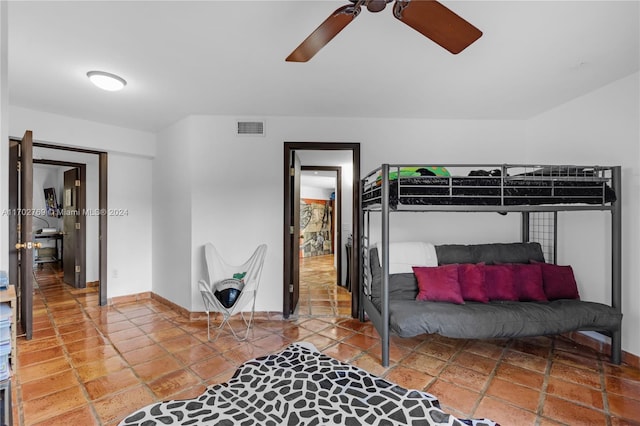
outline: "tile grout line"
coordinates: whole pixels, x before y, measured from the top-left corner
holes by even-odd
[[[208,338],[206,342],[203,342],[196,338],[198,340],[209,348],[217,353],[217,355],[213,355],[209,357],[203,359],[189,365],[183,362],[172,353],[169,354],[180,364],[184,366],[184,369],[186,369],[197,377],[199,381],[199,384],[205,386],[205,391],[211,386],[207,384],[206,380],[210,380],[222,375],[225,372],[222,372],[213,377],[208,379],[204,379],[199,376],[193,369],[192,371],[191,365],[200,362],[212,359],[217,357],[221,357],[233,365],[237,364],[236,363],[224,357],[223,353],[212,347],[212,346],[208,344],[212,342]],[[186,332],[189,336],[193,337],[193,333],[187,330],[185,330],[178,324],[174,321],[171,320],[172,323],[176,324],[177,327]],[[176,395],[177,393],[172,394]],[[253,323],[252,326],[253,329]]]
[[[55,332],[55,336],[61,347],[62,343],[60,339],[54,324],[52,315],[51,314],[45,297],[44,296],[40,285],[36,285],[32,290],[37,290],[39,296],[45,308],[47,313],[47,317],[51,325]],[[23,404],[22,387],[23,383],[21,379],[19,381],[20,384],[16,390],[16,395],[18,396],[18,400],[21,402],[18,406],[19,416],[19,424],[25,424],[25,416]],[[33,271],[33,278],[37,283],[36,271]],[[18,377],[19,373],[16,372]]]
[[[95,320],[86,310],[84,305],[78,301],[75,294],[71,293],[75,300],[80,305],[84,315],[91,323],[102,338],[106,339],[116,352],[127,364],[131,370],[135,373],[129,364],[116,347],[111,340],[98,325]],[[98,423],[101,426],[108,422],[103,421],[96,408],[94,402],[89,395],[84,382],[77,371],[77,369],[74,365],[73,369],[79,380],[90,404],[88,404]],[[126,388],[110,394],[109,395],[116,395],[130,388]],[[108,395],[106,395],[101,398],[99,398],[95,401],[98,401]],[[146,387],[146,382],[141,383]],[[135,327],[137,325],[132,323]],[[65,351],[66,349],[66,343],[65,345]],[[105,376],[101,376],[96,379]]]
[[[606,425],[611,426],[611,415],[608,402],[608,394],[606,388],[606,384],[604,381],[604,365],[599,352],[595,361],[598,368],[598,378],[600,386],[600,390],[588,384],[584,384],[576,382],[568,378],[560,377],[558,380],[580,386],[586,387],[592,390],[597,390],[602,395],[603,407],[602,409],[594,407],[585,402],[573,400],[560,395],[553,395],[554,397],[578,406],[600,412],[605,416]],[[559,364],[571,367],[571,364],[564,363],[559,360]],[[580,370],[584,370],[582,367],[574,366],[573,368]],[[555,343],[556,341],[554,337],[554,354],[555,352]],[[590,367],[585,370],[591,371]],[[558,349],[558,351],[562,351],[562,349]],[[545,394],[546,392],[546,385],[545,387]]]
[[[543,376],[543,382],[540,388],[540,394],[536,411],[536,425],[539,425],[544,417],[543,413],[544,409],[544,405],[546,400],[548,383],[553,362],[553,357],[555,353],[555,347],[556,343],[554,338],[550,347],[547,354],[546,361],[545,372]]]
[[[41,300],[45,306],[50,323],[54,329],[56,334],[56,337],[60,343],[66,360],[74,376],[78,382],[81,390],[87,402],[86,404],[99,424],[101,422],[100,418],[96,410],[80,376],[77,369],[74,365],[70,356],[66,343],[61,336],[57,322],[53,316],[49,302],[45,293],[43,290],[42,285],[38,285],[38,289]],[[79,303],[76,297],[64,287],[64,282],[60,280],[56,273],[52,271],[52,274],[55,278],[56,285],[62,286],[64,292],[72,296],[75,303],[80,306],[80,308],[86,317],[86,313],[83,306]],[[66,412],[75,410],[80,407],[76,407]],[[49,419],[49,418],[42,419],[42,421]],[[49,268],[51,265],[45,265]]]
[[[124,316],[126,320],[132,323],[134,327],[138,328],[146,336],[150,338],[154,345],[158,345],[170,358],[177,362],[181,369],[189,372],[198,378],[198,384],[193,386],[201,385],[208,387],[204,379],[203,379],[185,363],[166,348],[162,343],[164,341],[156,340],[151,336],[153,332],[147,332],[141,328],[145,324],[138,324],[132,321],[131,318],[114,304],[114,309],[120,314]],[[109,340],[116,351],[123,359],[131,370],[134,375],[142,384],[155,402],[162,401],[164,397],[158,397],[150,387],[148,383],[159,379],[178,370],[167,372],[159,377],[149,381],[146,380],[139,375],[132,364],[126,358],[124,354],[130,352],[144,348],[144,347],[131,350],[123,353],[109,338]],[[161,316],[162,320],[169,322],[172,327],[180,329],[187,335],[192,336],[192,332],[183,329],[179,323],[173,319],[175,317],[166,316],[164,312],[151,307],[146,304],[144,306],[154,314]],[[179,391],[170,395],[165,398],[170,398],[182,391]],[[208,347],[215,351],[215,348]],[[204,359],[214,358],[213,356]],[[176,339],[181,337],[173,337]],[[205,343],[198,339],[201,343]],[[167,341],[173,339],[166,339]]]
[[[480,392],[480,396],[477,400],[469,413],[469,417],[471,418],[476,415],[475,413],[482,401],[487,397],[486,392],[495,378],[498,369],[505,357],[507,352],[513,345],[513,339],[509,339],[508,343],[503,347],[500,355],[497,360],[494,367],[488,376],[488,378],[485,384]]]
[[[133,368],[129,361],[124,357],[124,353],[119,350],[109,336],[109,332],[105,333],[91,315],[87,312],[85,308],[75,295],[65,288],[65,292],[71,295],[79,306],[82,311],[84,316],[89,320],[101,337],[107,340],[109,344],[123,361],[126,362],[127,366],[139,381],[138,385],[142,385],[153,399],[157,401],[158,399],[155,394],[148,385],[147,381],[140,377]],[[100,425],[106,424],[98,413],[93,400],[90,397],[84,383],[75,366],[72,366],[74,374],[80,383],[87,399],[89,407]],[[141,329],[139,325],[131,321],[129,317],[116,306],[114,306],[115,311],[124,316],[133,326],[126,329],[137,328],[146,335],[150,334]],[[116,395],[135,387],[131,386],[103,396],[95,401],[106,397]],[[170,318],[163,315],[164,319],[169,320],[173,326],[177,326]],[[63,340],[64,349],[67,356],[69,355],[66,345]],[[160,345],[169,355],[173,355],[163,347],[165,346]],[[152,310],[153,313],[158,314],[156,310]],[[152,339],[157,345],[159,342]],[[98,379],[105,376],[101,376],[94,379]],[[181,362],[177,358],[176,362]]]
[[[139,329],[145,336],[152,340],[153,344],[160,346],[163,351],[180,365],[182,369],[187,370],[199,378],[199,383],[206,385],[202,379],[185,364],[172,353],[165,348],[160,342],[151,337],[153,332],[147,332],[141,328],[141,325],[134,323],[128,315],[119,309],[117,305],[114,305],[114,309],[119,313],[125,317],[127,321],[131,322],[135,328]],[[162,401],[149,386],[149,382],[152,382],[172,373],[177,370],[171,372],[167,372],[159,377],[152,380],[148,381],[139,376],[133,365],[128,361],[124,355],[126,352],[121,352],[119,348],[114,344],[111,338],[107,337],[114,349],[128,365],[134,375],[144,387],[149,395],[153,398],[154,402]],[[144,306],[155,314],[162,316],[162,319],[171,323],[172,327],[176,327],[183,331],[187,334],[191,335],[191,333],[184,330],[173,319],[173,317],[168,317],[163,313],[151,308],[145,304]],[[129,352],[143,348],[138,348],[131,351],[126,351]],[[120,392],[116,392],[115,394],[122,393]]]
[[[606,386],[605,371],[602,359],[598,355],[599,378],[600,380],[601,392],[604,414],[605,412],[606,424],[608,426],[612,426],[612,416],[608,399],[608,394]]]

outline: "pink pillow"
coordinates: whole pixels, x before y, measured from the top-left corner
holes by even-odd
[[[463,300],[468,301],[475,301],[484,303],[488,303],[489,299],[485,283],[485,263],[479,263],[477,264],[458,264],[458,277]]]
[[[542,271],[544,292],[548,300],[565,299],[580,299],[580,298],[574,274],[571,266],[563,266],[547,263],[540,263]]]
[[[430,301],[449,302],[457,304],[463,304],[464,302],[461,293],[460,285],[458,281],[458,264],[452,264],[435,267],[421,267],[413,266],[412,268],[417,279],[419,291],[416,300],[421,301]]]
[[[487,294],[490,300],[496,300],[519,301],[519,296],[515,284],[514,273],[513,268],[509,265],[504,264],[502,265],[485,265],[485,279]]]
[[[543,279],[542,268],[540,264],[512,264],[516,286],[520,301],[548,301],[543,288]]]

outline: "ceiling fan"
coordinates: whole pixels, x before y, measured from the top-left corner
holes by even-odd
[[[479,38],[482,32],[436,0],[396,0],[393,6],[393,14],[397,19],[416,30],[453,54],[459,53]],[[345,5],[337,9],[285,59],[290,62],[305,62],[312,58],[319,50],[327,44],[359,14],[363,5],[371,12],[381,12],[391,0],[350,0],[352,4]]]

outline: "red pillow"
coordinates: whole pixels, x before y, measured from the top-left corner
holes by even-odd
[[[444,265],[436,267],[421,267],[413,266],[412,268],[417,279],[419,291],[416,300],[421,301],[430,301],[449,302],[459,304],[464,303],[461,293],[460,285],[458,281],[458,264],[452,264],[450,265]]]
[[[542,271],[544,292],[548,300],[565,299],[580,299],[575,277],[571,266],[563,266],[547,263],[540,263]]]
[[[475,301],[484,303],[488,303],[489,299],[485,283],[485,263],[479,263],[477,264],[458,264],[458,277],[463,300],[468,301]]]
[[[513,268],[509,265],[485,265],[485,279],[487,294],[490,300],[496,300],[519,301],[519,296],[515,284],[514,273]]]
[[[533,264],[512,264],[516,287],[520,301],[548,301],[543,288],[543,280],[542,267],[538,262]]]

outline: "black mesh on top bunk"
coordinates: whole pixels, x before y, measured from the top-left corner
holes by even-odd
[[[404,205],[475,205],[496,206],[562,204],[606,204],[616,200],[616,195],[604,179],[595,177],[591,180],[583,178],[579,180],[548,178],[532,175],[523,175],[510,177],[491,177],[457,176],[447,177],[431,176],[403,177],[389,181],[389,201],[391,206]],[[379,184],[374,184],[364,190],[362,203],[366,206],[380,203],[381,191]]]

